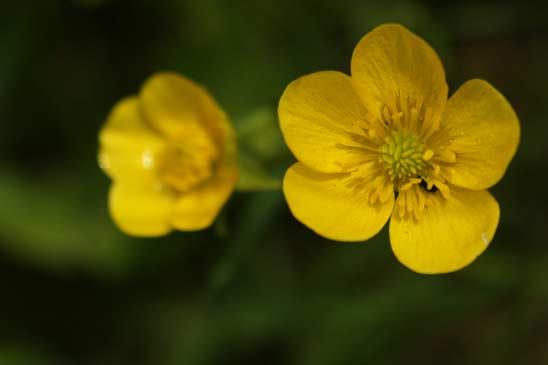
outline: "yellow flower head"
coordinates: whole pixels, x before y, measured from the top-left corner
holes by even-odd
[[[284,179],[284,192],[290,208],[296,218],[322,236],[339,241],[363,241],[377,234],[390,218],[389,234],[393,252],[401,263],[413,270],[422,273],[439,273],[455,271],[469,264],[486,249],[493,237],[499,220],[499,205],[487,190],[500,180],[517,149],[520,131],[518,119],[510,105],[501,94],[485,81],[476,79],[466,82],[447,101],[448,91],[443,67],[435,52],[426,42],[400,25],[389,24],[378,27],[363,37],[354,50],[351,62],[351,76],[335,71],[323,71],[304,76],[292,82],[281,97],[278,110],[281,129],[287,144],[299,162],[289,168]]]
[[[113,180],[109,196],[109,208],[113,219],[120,229],[130,235],[143,236],[156,236],[165,234],[174,229],[189,231],[203,229],[210,226],[235,187],[237,177],[235,136],[225,114],[210,95],[205,90],[188,79],[173,73],[161,73],[152,76],[145,83],[139,95],[126,98],[115,105],[100,133],[99,163],[101,167]]]

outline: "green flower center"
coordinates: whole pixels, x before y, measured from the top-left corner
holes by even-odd
[[[424,145],[420,140],[418,136],[412,133],[401,131],[393,131],[384,138],[385,143],[379,148],[381,162],[390,176],[396,187],[402,186],[410,179],[418,176],[425,165],[424,153],[426,149]]]

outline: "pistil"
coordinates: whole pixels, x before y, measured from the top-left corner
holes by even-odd
[[[431,157],[424,146],[416,135],[412,133],[400,131],[392,131],[385,139],[385,143],[379,148],[380,156],[379,160],[390,177],[390,179],[394,184],[395,189],[398,190],[410,183],[415,183],[408,180],[415,178],[420,175],[421,170],[424,168],[426,161],[425,157]]]

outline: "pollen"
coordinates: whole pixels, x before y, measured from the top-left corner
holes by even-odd
[[[185,192],[197,186],[206,181],[213,175],[214,167],[218,161],[219,151],[211,137],[202,129],[196,126],[189,125],[187,132],[194,138],[183,138],[179,140],[175,140],[168,144],[160,159],[158,172],[160,180],[166,186],[179,192]]]
[[[365,163],[352,173],[351,186],[357,194],[363,192],[370,204],[380,204],[387,201],[394,192],[397,200],[396,217],[420,221],[424,209],[435,201],[434,197],[439,196],[447,200],[450,196],[450,184],[458,156],[451,145],[452,141],[448,136],[447,131],[442,130],[439,118],[432,115],[432,108],[424,104],[424,100],[405,97],[398,91],[391,106],[387,104],[382,107],[380,118],[373,115],[366,115],[364,119],[357,120],[353,126],[354,141],[361,144],[361,148],[340,145],[350,151],[359,150],[363,154]]]
[[[425,166],[427,160],[432,157],[432,151],[428,150],[420,140],[418,136],[411,132],[399,131],[393,131],[384,138],[384,143],[379,149],[380,155],[380,161],[384,168],[396,188],[402,187],[409,183],[411,178],[415,180]]]

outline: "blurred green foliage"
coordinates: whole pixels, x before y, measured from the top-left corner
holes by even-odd
[[[0,4],[0,254],[0,364],[364,364],[418,363],[423,364],[548,364],[548,204],[546,190],[548,145],[548,29],[546,6],[524,2],[344,1],[253,1],[38,0]],[[363,35],[382,22],[401,22],[431,43],[444,62],[451,91],[470,77],[486,78],[512,102],[522,122],[522,144],[504,179],[492,190],[502,207],[500,226],[490,249],[468,268],[454,274],[431,277],[414,274],[399,264],[391,253],[386,232],[363,244],[335,244],[319,237],[293,219],[278,188],[285,169],[293,162],[279,132],[275,112],[279,96],[290,81],[304,74],[326,69],[348,72],[352,48]],[[137,91],[143,80],[157,70],[179,71],[207,87],[229,114],[239,134],[244,179],[240,183],[241,191],[268,185],[273,191],[236,193],[213,228],[198,233],[175,233],[159,239],[132,239],[119,233],[108,218],[106,199],[109,183],[96,164],[97,133],[113,103]]]

